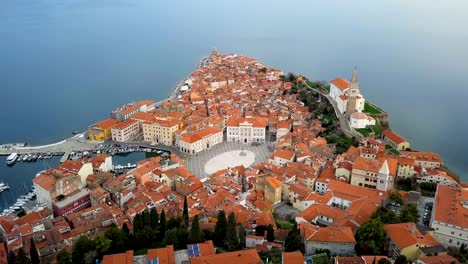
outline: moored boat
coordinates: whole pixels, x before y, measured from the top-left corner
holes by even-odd
[[[18,155],[17,153],[13,153],[9,155],[6,160],[7,165],[12,165],[17,161]]]

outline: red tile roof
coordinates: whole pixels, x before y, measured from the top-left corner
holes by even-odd
[[[340,77],[340,78],[335,79],[331,81],[332,84],[336,86],[336,87],[342,91],[343,91],[349,87],[350,86],[350,82],[349,81],[345,79]]]
[[[263,264],[256,250],[254,249],[245,250],[230,252],[223,253],[207,256],[203,256],[191,259],[191,264],[220,264],[218,263],[227,264],[239,264],[243,263],[254,264]]]
[[[398,134],[389,129],[387,129],[382,132],[382,135],[386,137],[390,140],[396,144],[399,144],[404,142],[408,142],[407,140]]]
[[[295,252],[283,252],[283,264],[304,264],[304,257],[301,252],[297,251]]]
[[[103,259],[101,264],[133,264],[133,250],[131,250],[124,253],[115,254],[109,255],[105,255]]]
[[[149,249],[147,253],[147,261],[153,260],[154,259],[159,258],[159,263],[162,264],[175,264],[175,258],[173,245],[169,245],[164,248],[150,249]]]
[[[430,247],[439,245],[437,241],[433,238],[431,234],[428,233],[424,234],[420,232],[417,228],[415,223],[401,223],[397,224],[389,224],[384,226],[384,229],[388,237],[390,237],[400,250],[402,250],[410,246],[417,244],[421,247],[428,246]]]
[[[101,129],[108,129],[114,126],[119,123],[119,120],[110,118],[108,119],[106,119],[99,122],[94,125],[93,126],[93,127],[97,127]]]

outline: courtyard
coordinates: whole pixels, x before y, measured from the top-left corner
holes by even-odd
[[[245,144],[237,142],[227,142],[226,141],[214,146],[209,149],[187,157],[185,161],[186,166],[194,175],[200,179],[207,177],[213,173],[222,169],[244,165],[245,168],[268,160],[268,157],[271,153],[265,144],[261,144],[257,146],[253,146],[250,144]]]

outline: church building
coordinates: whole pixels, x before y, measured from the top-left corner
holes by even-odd
[[[331,81],[330,86],[330,97],[336,102],[338,109],[340,113],[348,117],[351,127],[356,128],[364,128],[369,125],[375,125],[375,121],[373,118],[362,112],[364,109],[365,99],[361,93],[360,90],[357,78],[357,71],[355,67],[352,75],[351,82],[345,79],[340,77],[335,79]]]

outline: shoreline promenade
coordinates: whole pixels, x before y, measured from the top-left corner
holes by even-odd
[[[91,150],[103,142],[97,142],[86,140],[85,131],[74,136],[58,142],[45,145],[31,146],[19,146],[16,144],[12,143],[0,145],[0,156],[7,156],[13,153],[23,154],[40,153],[51,153],[55,155],[62,155],[65,153],[75,151],[73,152]],[[178,83],[172,91],[168,97],[155,103],[156,107],[160,106],[163,102],[168,101],[172,101],[177,100],[177,98],[180,93],[181,88],[185,83],[191,75],[189,75]],[[207,57],[203,57],[196,65],[196,69],[202,67],[207,61]]]

